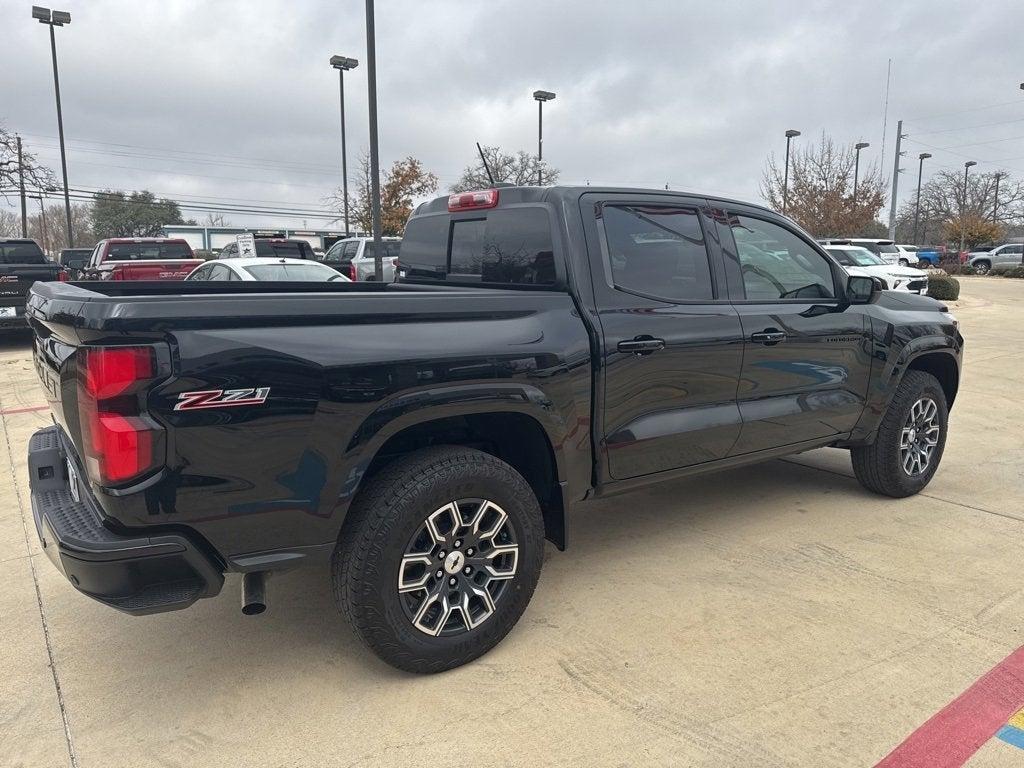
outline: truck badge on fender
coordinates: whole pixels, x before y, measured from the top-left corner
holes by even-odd
[[[179,393],[177,402],[174,407],[175,411],[193,410],[213,408],[255,405],[263,404],[267,399],[270,393],[270,387],[253,388],[221,390],[221,389]]]

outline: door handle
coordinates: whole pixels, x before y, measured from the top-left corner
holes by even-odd
[[[777,344],[785,340],[787,336],[786,332],[781,332],[774,328],[768,328],[761,332],[754,333],[750,336],[750,340],[756,343],[760,343],[768,346]]]
[[[663,339],[654,338],[650,336],[638,336],[631,340],[620,341],[617,346],[618,352],[629,353],[639,356],[646,355],[665,348],[665,343]]]

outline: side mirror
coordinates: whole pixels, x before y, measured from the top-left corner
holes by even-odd
[[[847,299],[850,304],[865,304],[870,302],[877,293],[881,291],[881,283],[877,278],[865,276],[859,276],[855,275],[848,277],[846,288],[846,295]]]

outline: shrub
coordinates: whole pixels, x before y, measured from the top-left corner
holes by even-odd
[[[951,263],[944,265],[944,273],[951,275],[959,275],[968,276],[977,274],[975,268],[966,264]]]
[[[936,299],[954,301],[958,298],[960,290],[960,282],[954,278],[944,275],[929,275],[927,295]]]
[[[1024,266],[1016,266],[1008,270],[997,273],[994,273],[1000,276],[1014,278],[1024,278]]]

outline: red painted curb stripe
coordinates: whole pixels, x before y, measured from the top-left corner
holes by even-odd
[[[39,411],[48,409],[49,405],[42,405],[40,406],[34,406],[21,408],[17,408],[5,410],[0,410],[0,415],[9,415]]]
[[[875,767],[877,768],[959,768],[1019,710],[1024,706],[1024,646],[1011,654],[980,678],[958,697],[916,730]]]

